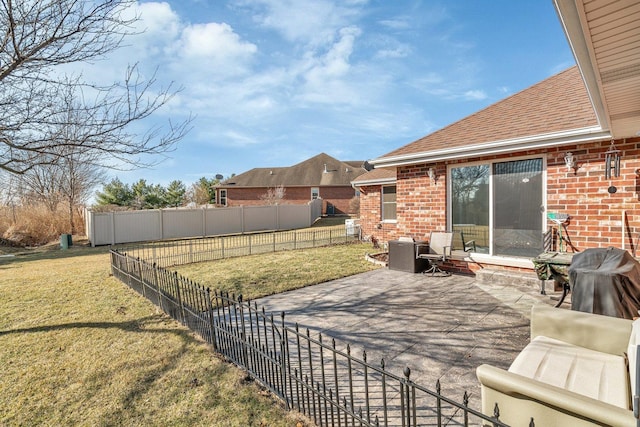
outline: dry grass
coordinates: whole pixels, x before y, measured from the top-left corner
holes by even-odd
[[[4,239],[5,243],[21,247],[42,245],[59,238],[60,235],[70,233],[70,225],[68,205],[61,204],[53,213],[42,204],[34,203],[27,205],[14,207],[8,206],[0,207],[0,238]],[[74,209],[74,227],[79,232],[84,232],[84,223],[80,210]]]
[[[55,246],[37,253],[0,259],[0,367],[0,425],[93,425],[97,426],[144,425],[304,426],[309,424],[301,416],[285,412],[281,405],[256,385],[246,379],[242,371],[218,359],[207,345],[198,340],[186,329],[158,311],[147,301],[110,276],[107,249],[74,247],[67,251],[56,250]],[[333,260],[343,258],[362,259],[364,248],[351,254],[334,251],[349,248],[341,247],[256,256],[194,266],[193,275],[198,269],[227,270],[224,277],[242,293],[264,288],[266,282],[276,283],[272,291],[282,290],[284,279],[323,263],[332,264],[324,270],[343,268]],[[239,285],[246,280],[248,261],[257,275],[247,289]],[[304,283],[306,278],[302,275],[297,283]]]

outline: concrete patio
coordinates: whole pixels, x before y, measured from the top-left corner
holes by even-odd
[[[470,394],[470,407],[480,409],[479,385],[475,375],[475,368],[484,363],[506,368],[529,340],[529,312],[533,304],[555,304],[548,296],[540,295],[536,281],[515,278],[484,281],[468,276],[433,277],[381,268],[377,270],[261,299],[256,302],[275,314],[286,312],[285,321],[291,325],[297,323],[302,330],[308,327],[313,337],[322,332],[323,338],[336,340],[338,349],[351,345],[351,354],[360,357],[365,349],[369,363],[379,366],[380,361],[384,359],[387,371],[401,376],[405,367],[411,368],[411,380],[425,387],[435,389],[436,380],[440,380],[443,395],[461,401],[465,390]]]

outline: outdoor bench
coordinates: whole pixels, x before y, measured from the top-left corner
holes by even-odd
[[[586,426],[599,425],[632,427],[638,425],[638,415],[633,413],[634,404],[637,400],[636,363],[637,346],[640,342],[640,321],[636,321],[569,310],[560,309],[540,304],[533,306],[531,318],[531,341],[516,358],[508,371],[487,365],[478,366],[476,373],[481,385],[482,411],[488,415],[494,414],[494,407],[498,404],[500,421],[515,426],[527,426],[533,417],[536,426]]]

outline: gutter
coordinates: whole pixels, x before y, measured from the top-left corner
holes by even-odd
[[[452,148],[443,149],[379,158],[368,161],[377,167],[393,167],[436,162],[450,160],[464,159],[489,155],[502,154],[518,151],[556,147],[612,139],[611,132],[603,130],[599,125],[591,127],[554,133],[475,144]]]
[[[351,184],[352,188],[357,189],[357,187],[367,186],[374,185],[395,184],[398,180],[396,178],[382,178],[378,179],[375,179],[359,181],[352,181]]]

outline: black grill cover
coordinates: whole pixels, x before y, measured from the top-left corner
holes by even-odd
[[[626,251],[611,247],[589,249],[574,255],[572,262],[568,270],[572,294],[571,301],[571,306],[573,310],[630,319],[639,316],[640,304],[640,264]]]

